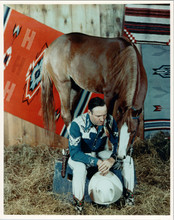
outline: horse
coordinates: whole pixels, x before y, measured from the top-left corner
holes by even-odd
[[[55,118],[55,113],[53,91],[53,82],[59,94],[61,103],[61,116],[63,119],[66,126],[72,121],[74,104],[79,92],[83,89],[91,92],[103,94],[104,98],[109,114],[112,114],[117,123],[123,144],[129,146],[134,140],[135,136],[139,136],[137,132],[139,124],[139,118],[142,114],[143,106],[147,91],[147,76],[143,65],[142,58],[136,46],[123,36],[114,38],[107,38],[87,35],[82,33],[77,33],[73,32],[61,36],[54,40],[46,50],[44,55],[41,74],[42,74],[42,107],[45,124],[49,127],[53,125]]]

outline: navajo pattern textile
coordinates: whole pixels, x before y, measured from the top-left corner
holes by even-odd
[[[125,12],[124,31],[124,35],[130,39],[133,43],[161,43],[169,45],[170,43],[170,5],[166,4],[157,4],[159,5],[151,4],[127,4],[125,7]]]
[[[147,94],[144,105],[144,137],[148,137],[159,131],[167,132],[170,133],[170,47],[166,45],[148,45],[142,44],[142,52],[144,67],[145,67],[148,79],[148,89]]]
[[[53,29],[33,19],[7,7],[4,9],[4,111],[8,112],[22,119],[30,122],[44,128],[41,105],[41,68],[45,49],[59,36],[63,35],[63,33]],[[60,115],[61,110],[59,94],[53,86],[53,90],[55,102],[56,126],[56,133],[67,138],[67,130]],[[78,115],[87,111],[87,104],[90,98],[97,96],[103,97],[103,95],[98,95],[84,90],[81,94],[80,98],[75,110],[74,117],[77,117]]]

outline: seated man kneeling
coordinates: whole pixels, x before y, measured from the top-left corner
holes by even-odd
[[[68,161],[69,165],[73,171],[72,190],[76,210],[80,213],[82,212],[84,203],[84,198],[85,184],[87,173],[88,168],[92,167],[96,167],[101,174],[102,175],[106,175],[110,171],[114,172],[120,179],[122,182],[122,175],[120,170],[116,168],[117,157],[118,135],[118,129],[117,124],[113,117],[107,114],[107,108],[105,103],[103,99],[97,97],[92,99],[91,99],[88,105],[88,113],[83,114],[74,119],[68,128],[69,136],[69,145],[70,157]],[[106,144],[108,137],[113,146],[112,153],[108,159],[101,159],[98,155],[101,151],[105,150]],[[132,199],[133,199],[132,193],[130,194]]]

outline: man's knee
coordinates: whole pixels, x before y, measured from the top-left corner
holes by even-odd
[[[86,175],[87,174],[86,165],[84,163],[78,162],[78,165],[73,169],[73,173],[77,173],[80,177],[80,175],[84,175],[85,174]]]
[[[81,177],[85,178],[87,174],[87,172],[86,165],[84,163],[76,161],[74,161],[70,158],[68,162],[70,166],[73,171],[73,175],[77,175],[76,174],[80,177]]]

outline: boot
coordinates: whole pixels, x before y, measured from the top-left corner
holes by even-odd
[[[125,205],[133,206],[134,204],[134,196],[133,192],[132,192],[128,190],[127,191],[125,197]]]
[[[74,195],[73,197],[75,209],[76,210],[78,215],[83,215],[84,213],[84,196],[83,199],[81,201],[76,198]]]

